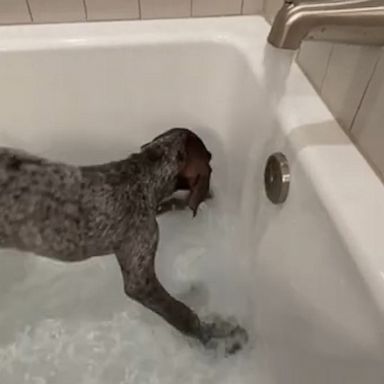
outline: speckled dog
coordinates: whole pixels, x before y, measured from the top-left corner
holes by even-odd
[[[172,297],[162,286],[155,274],[154,260],[158,242],[158,228],[156,216],[162,201],[179,189],[190,190],[187,204],[195,215],[199,205],[206,197],[209,190],[211,169],[210,165],[211,155],[199,137],[187,129],[174,128],[159,136],[149,143],[143,146],[140,153],[134,154],[123,160],[100,165],[79,167],[53,162],[19,151],[7,148],[0,149],[0,247],[13,248],[68,262],[80,261],[91,257],[115,253],[123,275],[125,294],[158,314],[184,334],[194,337],[207,345],[218,339],[234,339],[225,345],[227,352],[233,352],[240,347],[238,340],[246,341],[246,333],[239,327],[202,322],[192,310]]]

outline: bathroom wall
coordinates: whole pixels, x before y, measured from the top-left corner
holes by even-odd
[[[342,126],[349,134],[380,175],[384,178],[384,127],[380,126],[384,119],[384,49],[315,42],[308,42],[303,44],[298,56],[298,61],[304,71]],[[284,0],[0,0],[0,24],[33,23],[98,20],[166,18],[181,17],[250,14],[263,12],[270,22]]]
[[[384,50],[380,48],[345,45],[320,42],[306,42],[301,47],[297,59],[302,68],[341,125],[347,132],[384,180]],[[265,0],[263,10],[268,21],[272,21],[277,11],[283,5],[283,0]]]
[[[0,24],[57,22],[94,20],[168,18],[177,17],[249,14],[262,12],[263,0],[0,0]]]

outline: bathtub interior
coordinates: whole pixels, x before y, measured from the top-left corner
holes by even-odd
[[[202,353],[196,345],[188,343],[156,317],[124,297],[118,266],[113,257],[100,258],[77,264],[65,265],[13,251],[2,251],[0,275],[0,357],[2,384],[26,377],[31,381],[52,373],[52,382],[68,382],[68,378],[92,382],[126,382],[152,382],[154,374],[160,381],[232,382],[293,383],[379,383],[384,376],[380,365],[383,348],[379,315],[339,233],[300,162],[300,158],[282,132],[273,96],[255,74],[251,66],[238,50],[229,44],[208,41],[188,44],[162,44],[0,52],[1,144],[21,148],[52,159],[77,164],[98,163],[123,158],[163,130],[176,126],[190,127],[201,135],[213,154],[213,200],[206,203],[193,221],[190,212],[172,213],[160,218],[160,243],[157,261],[158,275],[170,292],[186,300],[201,313],[215,312],[235,316],[251,333],[252,343],[229,364]],[[283,207],[274,207],[266,200],[262,184],[264,161],[273,150],[285,151],[291,163],[292,181],[289,199]]]

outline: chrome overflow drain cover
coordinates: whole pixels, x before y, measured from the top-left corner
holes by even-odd
[[[290,172],[287,158],[283,153],[277,152],[269,156],[266,165],[264,175],[265,188],[267,196],[273,204],[280,204],[286,201],[288,195],[290,182]]]

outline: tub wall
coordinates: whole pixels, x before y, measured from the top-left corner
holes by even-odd
[[[384,130],[380,124],[384,119],[384,110],[381,106],[384,95],[384,53],[382,49],[315,42],[304,43],[298,55],[298,61],[312,83],[342,126],[350,135],[378,173],[384,178],[384,152],[381,144],[384,139]],[[0,24],[29,23],[123,19],[137,19],[249,14],[264,12],[268,20],[272,19],[284,0],[0,0]]]

